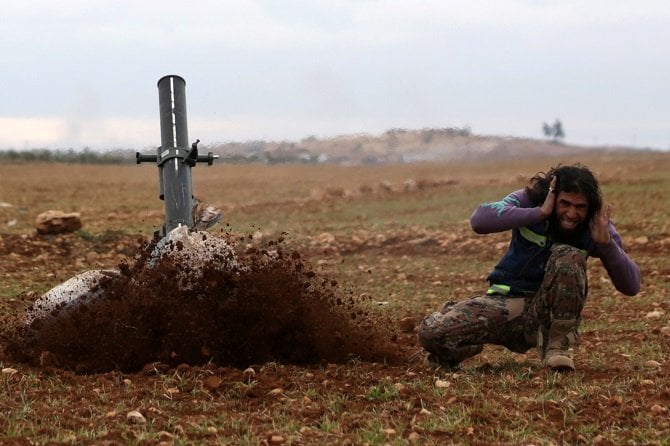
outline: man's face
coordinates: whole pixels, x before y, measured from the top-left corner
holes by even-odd
[[[562,231],[571,232],[577,229],[585,220],[588,213],[588,201],[585,195],[580,193],[559,192],[556,199],[555,210],[555,217],[559,224]]]

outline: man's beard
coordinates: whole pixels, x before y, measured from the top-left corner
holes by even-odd
[[[581,244],[583,231],[586,226],[586,221],[584,221],[579,224],[572,230],[567,230],[562,227],[555,213],[553,213],[549,220],[548,232],[551,238],[554,242],[568,244],[572,246],[578,246]]]

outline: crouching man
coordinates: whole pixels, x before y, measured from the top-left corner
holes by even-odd
[[[513,351],[522,353],[536,346],[544,365],[554,370],[575,370],[570,347],[576,342],[581,313],[587,297],[586,261],[588,256],[600,258],[617,291],[632,296],[638,293],[641,281],[639,268],[623,249],[621,238],[610,220],[611,208],[603,203],[598,183],[591,171],[582,165],[558,166],[533,177],[526,188],[511,193],[500,201],[480,205],[471,216],[471,226],[476,233],[485,234],[512,230],[511,241],[507,252],[488,276],[489,287],[485,294],[456,303],[448,302],[441,310],[425,317],[419,329],[418,340],[429,354],[428,360],[437,366],[454,367],[462,361],[481,352],[485,343],[502,345]]]

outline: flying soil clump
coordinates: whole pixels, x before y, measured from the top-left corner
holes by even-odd
[[[395,337],[386,318],[381,315],[372,302],[341,291],[336,281],[320,277],[298,251],[285,248],[283,239],[269,241],[264,248],[247,248],[243,237],[227,234],[219,236],[182,227],[146,246],[131,264],[122,264],[118,270],[90,271],[75,277],[49,291],[35,302],[17,328],[7,351],[17,359],[38,365],[70,368],[80,373],[91,373],[111,370],[136,371],[153,361],[173,365],[181,363],[196,365],[212,361],[220,365],[240,367],[272,361],[295,364],[338,363],[354,358],[372,361],[399,362]]]

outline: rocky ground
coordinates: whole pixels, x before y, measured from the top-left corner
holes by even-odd
[[[345,230],[308,219],[345,202],[350,209],[362,201],[366,211],[379,201],[387,207],[408,200],[432,204],[433,197],[452,200],[458,185],[439,182],[434,188],[402,188],[401,195],[365,194],[354,197],[332,192],[313,200],[283,200],[280,211],[304,222],[305,234],[238,233],[223,225],[209,232],[233,245],[243,268],[224,272],[206,265],[193,275],[172,261],[148,272],[145,264],[153,243],[145,236],[117,230],[82,231],[61,235],[42,235],[26,230],[0,233],[0,271],[2,275],[0,379],[0,444],[667,444],[670,432],[670,305],[667,297],[670,269],[667,260],[670,238],[662,206],[647,202],[635,217],[618,224],[628,250],[640,265],[645,279],[642,293],[633,300],[614,293],[604,270],[595,259],[589,263],[590,297],[583,314],[582,342],[576,353],[577,373],[557,374],[543,369],[534,351],[519,355],[491,345],[456,371],[428,368],[416,340],[416,327],[422,316],[448,297],[464,298],[481,290],[484,272],[506,247],[506,234],[474,237],[458,215],[448,227],[362,224]],[[109,299],[89,303],[51,326],[24,326],[27,310],[50,288],[88,269],[117,269],[119,278],[101,285]],[[625,200],[636,199],[624,189],[636,183],[628,178],[610,180],[611,195],[625,208],[636,209]],[[252,208],[229,206],[229,218],[257,218],[262,202]],[[115,211],[115,223],[134,214]],[[276,215],[279,208],[270,204],[268,214]],[[173,281],[185,280],[181,290]]]

